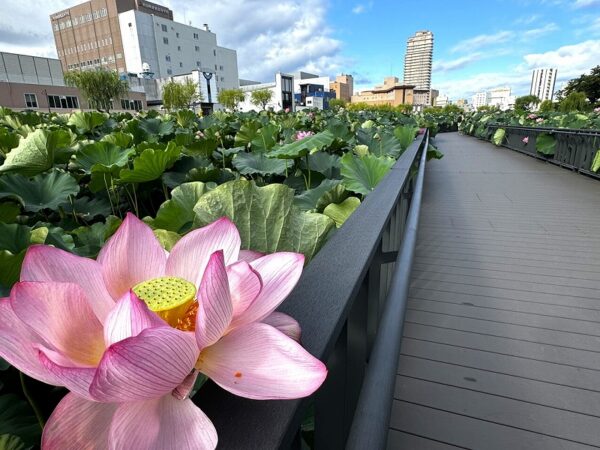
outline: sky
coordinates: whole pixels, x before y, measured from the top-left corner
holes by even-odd
[[[557,89],[570,79],[588,71],[600,62],[600,0],[386,0],[153,0],[174,10],[175,20],[201,27],[204,22],[216,33],[219,45],[237,49],[240,78],[262,81],[272,81],[275,72],[301,70],[331,76],[342,73],[353,74],[356,90],[367,89],[382,83],[383,77],[393,75],[402,80],[406,40],[417,30],[431,30],[434,34],[434,45],[432,87],[453,99],[468,98],[476,92],[508,85],[516,95],[528,94],[532,68],[553,67],[558,69]],[[77,0],[0,0],[0,51],[57,57],[48,17],[52,13],[81,2]]]

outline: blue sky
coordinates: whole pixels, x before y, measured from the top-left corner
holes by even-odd
[[[559,69],[559,86],[566,80],[600,63],[600,0],[545,1],[524,0],[448,1],[432,0],[378,1],[349,3],[341,0],[334,0],[328,13],[328,22],[334,31],[332,36],[343,42],[341,54],[354,63],[352,72],[356,73],[359,87],[379,81],[389,73],[401,78],[406,39],[416,30],[425,29],[433,31],[435,40],[434,49],[433,87],[453,97],[466,96],[478,90],[508,84],[517,95],[527,94],[531,68],[553,66]]]
[[[207,22],[217,35],[218,43],[237,50],[240,77],[262,81],[272,80],[276,71],[304,70],[330,76],[344,72],[354,74],[357,89],[365,89],[381,83],[384,76],[394,75],[402,79],[403,62],[407,38],[419,29],[430,29],[435,35],[433,86],[452,98],[469,97],[477,91],[509,85],[518,96],[528,93],[532,69],[538,67],[557,67],[559,72],[558,88],[567,80],[587,71],[600,62],[600,0],[420,0],[152,0],[174,9],[176,22],[190,22],[197,27]],[[81,0],[36,0],[34,9],[31,2],[20,0],[0,0],[4,9],[0,17],[0,51],[57,57],[48,17],[52,13],[81,2]]]

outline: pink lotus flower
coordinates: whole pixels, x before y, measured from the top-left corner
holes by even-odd
[[[596,113],[600,113],[600,107],[596,107],[595,109],[594,107],[594,112]]]
[[[544,119],[542,118],[537,118],[536,121],[536,123],[543,123],[544,121]]]
[[[295,140],[297,141],[303,139],[307,137],[313,136],[315,134],[311,131],[298,131],[295,136]]]
[[[285,108],[284,111],[285,113],[289,113],[290,112],[290,108],[288,107],[289,108]]]
[[[528,119],[532,120],[537,119],[538,116],[536,114],[532,113],[528,115],[527,118]]]
[[[529,140],[529,137],[524,137],[522,140],[522,141],[524,144],[528,144]]]
[[[19,283],[14,286],[9,298],[0,299],[0,356],[28,375],[49,384],[63,386],[70,390],[56,408],[45,427],[42,440],[42,449],[76,448],[211,449],[217,445],[217,433],[209,419],[188,397],[199,371],[233,394],[254,399],[287,399],[308,396],[323,383],[327,368],[298,344],[300,327],[292,317],[274,311],[294,287],[302,271],[304,257],[295,253],[277,253],[266,255],[240,250],[240,236],[234,224],[225,218],[187,234],[167,253],[160,245],[150,228],[130,213],[95,260],[80,257],[49,246],[32,246],[26,254]]]

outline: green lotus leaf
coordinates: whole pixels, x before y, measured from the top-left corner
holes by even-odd
[[[71,145],[71,136],[68,131],[62,130],[49,131],[40,129],[37,129],[19,141],[19,145],[11,150],[8,154],[4,163],[0,168],[0,172],[16,172],[26,176],[32,176],[44,172],[53,166],[55,159],[56,153],[60,148]]]
[[[357,197],[349,197],[341,203],[334,203],[330,204],[324,209],[323,214],[331,218],[335,223],[337,228],[340,228],[352,213],[360,206],[361,202]]]
[[[129,161],[129,157],[136,152],[132,149],[125,150],[114,144],[109,142],[104,142],[100,141],[87,145],[74,155],[74,164],[82,169],[87,173],[94,171],[109,171],[116,167],[125,167]]]
[[[236,155],[232,161],[233,166],[243,175],[252,175],[256,174],[265,176],[266,175],[284,175],[286,171],[286,167],[291,168],[291,163],[285,160],[275,159],[266,157],[263,153],[253,153],[243,152]]]
[[[17,203],[11,202],[2,202],[0,205],[0,222],[9,223],[13,223],[17,220],[17,216],[21,213],[21,207]]]
[[[294,191],[283,184],[272,184],[258,188],[253,182],[238,180],[223,184],[200,197],[194,209],[195,215],[194,226],[204,226],[224,216],[229,217],[236,225],[242,240],[242,248],[269,253],[280,251],[302,252],[309,261],[324,243],[329,232],[334,226],[334,222],[323,214],[303,212],[294,205]]]
[[[168,251],[170,251],[176,243],[180,240],[182,236],[175,232],[162,229],[153,230],[154,234],[163,248]]]
[[[60,204],[66,202],[71,195],[75,196],[79,191],[79,186],[76,180],[69,174],[57,170],[47,173],[38,175],[31,179],[18,175],[8,175],[0,177],[0,198],[6,197],[15,199],[21,203],[26,211],[36,212],[45,209],[57,209]]]
[[[503,142],[506,135],[506,130],[502,128],[498,128],[495,132],[492,138],[492,142],[497,146],[501,146]]]
[[[320,151],[310,155],[308,163],[311,171],[320,173],[324,175],[328,178],[339,178],[340,156],[335,155]],[[305,160],[301,160],[300,167],[305,170],[307,169],[306,162]]]
[[[179,233],[185,233],[191,229],[195,215],[193,209],[200,198],[207,192],[215,187],[214,183],[191,182],[182,184],[171,191],[171,199],[166,201],[160,206],[155,218],[148,221],[153,228],[162,229]]]
[[[596,150],[595,156],[592,162],[591,167],[591,171],[594,172],[598,172],[598,171],[600,168],[600,148],[597,152]]]
[[[0,449],[5,450],[27,450],[27,447],[20,437],[14,435],[8,434],[2,434],[0,437]]]
[[[322,212],[329,204],[336,203],[340,203],[350,196],[350,193],[346,189],[341,182],[329,190],[322,195],[318,200],[316,204],[316,212]]]
[[[86,134],[91,132],[105,124],[109,118],[106,114],[95,111],[89,112],[76,112],[70,115],[67,125],[73,125],[79,134]]]
[[[556,142],[555,137],[550,134],[546,133],[542,133],[536,137],[536,148],[537,152],[550,156],[554,155],[556,146]]]
[[[120,177],[123,182],[134,182],[138,183],[150,181],[160,178],[161,175],[177,161],[181,153],[181,148],[177,146],[173,143],[169,143],[165,150],[146,149],[137,157],[133,161],[133,169],[125,168],[120,171]]]
[[[324,179],[318,187],[306,191],[294,198],[294,204],[300,209],[305,211],[316,210],[319,199],[325,194],[330,191],[342,182],[339,180],[334,180]]]
[[[0,128],[0,154],[6,154],[11,150],[19,145],[19,141],[21,137],[20,135],[14,132],[4,128]]]
[[[106,142],[115,145],[124,149],[129,147],[133,141],[133,137],[131,134],[122,132],[113,132],[102,137],[101,142]]]
[[[296,159],[310,153],[314,153],[331,145],[335,139],[335,137],[330,131],[326,130],[316,134],[282,146],[276,147],[267,155],[270,157],[284,159]]]
[[[69,202],[63,203],[61,206],[66,213],[73,213],[82,216],[88,220],[98,216],[106,216],[110,215],[112,211],[111,206],[109,201],[102,197],[96,197],[91,198],[87,197],[82,197]]]
[[[428,161],[432,159],[438,159],[438,160],[443,158],[444,154],[431,144],[429,144],[427,151],[427,157],[426,155],[427,161]]]
[[[73,252],[80,256],[95,258],[109,237],[112,236],[122,221],[118,218],[114,216],[107,216],[105,223],[99,222],[95,223],[90,226],[83,226],[75,229],[70,233],[73,239],[75,246]]]
[[[416,127],[406,125],[404,126],[399,126],[394,129],[394,135],[399,142],[401,147],[402,151],[404,151],[412,144],[419,129]]]
[[[385,176],[394,164],[395,160],[389,157],[379,157],[371,154],[360,157],[355,157],[352,153],[348,153],[341,158],[341,173],[344,185],[348,190],[365,195],[369,194]]]
[[[151,118],[149,119],[144,119],[139,122],[139,128],[148,135],[150,141],[155,137],[160,136],[160,137],[174,133],[174,123],[170,121],[164,121],[158,118]]]
[[[39,444],[42,430],[29,405],[14,394],[8,394],[0,396],[0,435],[8,434],[19,437],[26,446],[30,447]]]

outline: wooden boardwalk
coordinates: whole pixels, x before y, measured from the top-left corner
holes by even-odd
[[[488,450],[600,448],[600,182],[518,153],[454,133],[439,135],[435,141],[446,157],[430,163],[427,168],[419,236],[388,441],[388,449],[441,449],[462,448]]]

